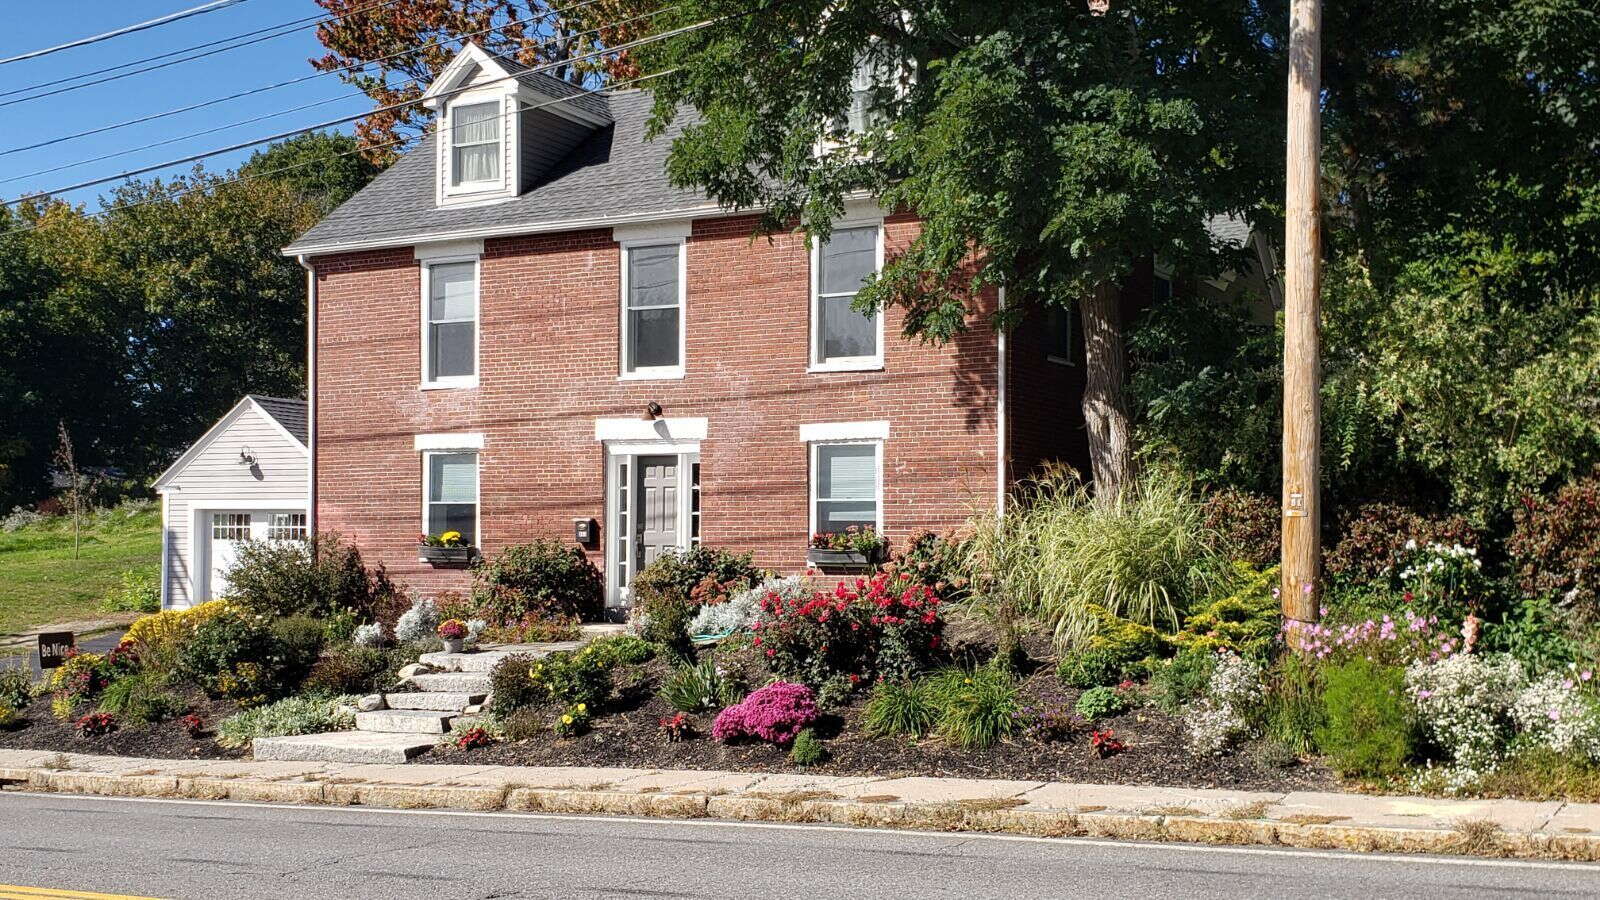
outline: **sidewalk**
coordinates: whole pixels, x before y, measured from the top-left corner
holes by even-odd
[[[0,635],[0,651],[35,648],[38,634],[67,631],[73,632],[80,640],[114,630],[124,630],[142,614],[136,613],[110,613],[91,619],[30,626],[19,633]]]
[[[1448,800],[1309,792],[1279,793],[968,779],[843,777],[701,771],[441,765],[388,765],[305,762],[160,760],[0,749],[0,788],[112,796],[475,810],[501,810],[818,823],[950,831],[971,831],[1367,851],[1449,853],[1600,862],[1600,805],[1552,802]]]

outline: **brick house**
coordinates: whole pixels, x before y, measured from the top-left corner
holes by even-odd
[[[869,523],[898,545],[918,531],[949,529],[1002,500],[1010,480],[1049,457],[1084,464],[1080,371],[1069,320],[1035,323],[1003,337],[981,324],[948,346],[933,347],[902,339],[899,309],[866,318],[848,307],[861,278],[915,238],[918,222],[856,202],[825,245],[810,247],[798,232],[751,240],[754,219],[668,185],[663,164],[673,133],[643,140],[652,97],[642,92],[587,93],[469,46],[431,86],[424,100],[439,113],[440,130],[285,250],[308,268],[311,309],[310,422],[314,528],[341,532],[398,579],[423,592],[464,588],[468,573],[418,562],[417,534],[460,530],[491,556],[501,547],[539,537],[581,542],[606,578],[609,605],[624,606],[629,575],[664,549],[699,543],[753,551],[758,567],[803,572],[809,534]],[[1129,296],[1150,295],[1149,271],[1127,287]]]

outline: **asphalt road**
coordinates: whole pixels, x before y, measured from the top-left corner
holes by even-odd
[[[1333,853],[862,830],[837,827],[491,813],[483,814],[86,798],[9,793],[0,796],[0,897],[13,896],[7,886],[173,898],[506,898],[519,897],[894,898],[1134,897],[1143,900],[1210,897],[1594,897],[1600,894],[1600,865]]]

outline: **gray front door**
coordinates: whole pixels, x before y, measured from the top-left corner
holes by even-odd
[[[637,506],[636,527],[636,560],[639,570],[649,565],[664,551],[677,548],[679,544],[678,511],[679,499],[678,457],[670,455],[638,457],[636,463],[636,485],[634,493]]]

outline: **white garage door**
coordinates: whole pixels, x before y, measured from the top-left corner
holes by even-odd
[[[206,599],[214,599],[225,596],[228,590],[227,573],[234,563],[243,544],[248,541],[305,539],[307,531],[306,513],[290,510],[237,510],[233,511],[215,511],[208,514],[206,533],[208,544],[209,570]]]

